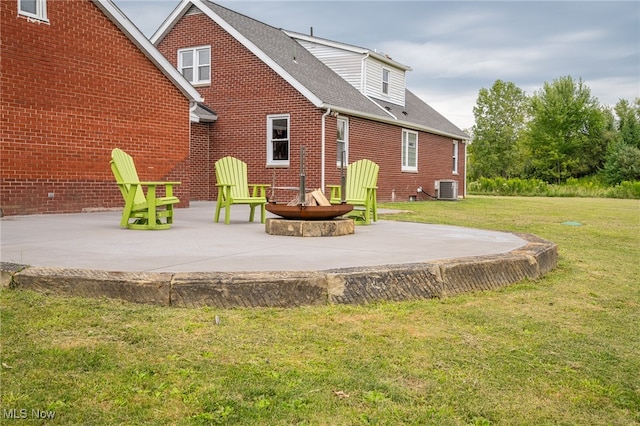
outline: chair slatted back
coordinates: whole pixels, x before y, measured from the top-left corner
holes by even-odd
[[[367,192],[366,187],[375,187],[377,184],[379,166],[371,160],[363,159],[350,164],[347,168],[346,187],[346,200],[365,200]]]
[[[133,158],[125,152],[117,148],[115,148],[112,152],[111,168],[125,201],[131,188],[131,183],[136,183],[140,182]],[[136,192],[134,200],[134,204],[142,204],[146,202],[145,196],[141,186],[137,185],[136,188]]]
[[[247,164],[239,159],[228,156],[218,160],[215,164],[216,179],[218,184],[226,184],[233,185],[231,188],[231,199],[247,198],[250,196],[249,192],[247,172]]]

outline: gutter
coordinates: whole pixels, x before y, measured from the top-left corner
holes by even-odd
[[[460,140],[470,140],[469,136],[465,137],[459,134],[455,134],[441,131],[427,126],[422,126],[415,123],[394,119],[390,117],[385,117],[364,113],[360,111],[348,109],[325,103],[321,105],[321,108],[332,110],[335,113],[343,113],[343,114],[375,121],[404,127],[408,129],[423,131],[434,134]]]

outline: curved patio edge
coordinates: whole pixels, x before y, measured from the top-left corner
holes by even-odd
[[[386,300],[391,301],[450,297],[466,293],[500,288],[527,279],[536,280],[556,267],[558,259],[557,244],[530,234],[513,233],[528,243],[522,247],[502,254],[447,259],[420,263],[386,265],[317,271],[273,272],[200,272],[190,273],[118,272],[78,269],[44,268],[8,263],[0,263],[0,285],[14,289],[26,289],[53,295],[117,299],[135,303],[181,307],[200,307],[205,306],[225,308],[248,307],[291,307],[332,304],[363,304]]]

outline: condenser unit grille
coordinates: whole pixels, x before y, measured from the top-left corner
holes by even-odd
[[[449,180],[442,180],[438,182],[438,199],[445,200],[458,200],[457,181]]]

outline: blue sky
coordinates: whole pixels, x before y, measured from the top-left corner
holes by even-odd
[[[566,76],[581,78],[601,104],[613,107],[620,98],[631,100],[640,97],[640,1],[446,1],[294,1],[254,1],[236,0],[216,2],[224,6],[275,27],[306,33],[313,27],[314,35],[383,52],[414,69],[407,74],[407,87],[463,130],[474,125],[473,110],[480,88],[490,88],[497,79],[512,82],[530,95],[541,89],[544,83]],[[178,4],[180,0],[113,0],[135,25],[149,38]]]

